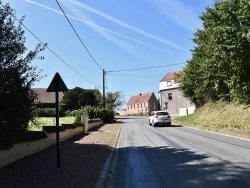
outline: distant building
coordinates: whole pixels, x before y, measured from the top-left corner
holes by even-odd
[[[122,116],[123,116],[127,115],[127,111],[126,108],[120,108],[116,111]]]
[[[126,105],[127,115],[130,114],[146,114],[150,113],[155,110],[158,110],[158,102],[156,98],[154,93],[152,92],[150,92],[148,93],[136,95],[131,97]]]
[[[32,88],[32,89],[38,96],[38,97],[35,101],[35,102],[39,103],[37,102],[42,102],[55,103],[55,92],[47,92],[47,88]],[[62,98],[63,98],[64,94],[63,92],[58,92],[58,97],[60,102]]]
[[[55,92],[47,92],[47,88],[31,88],[38,96],[38,98],[34,101],[38,103],[38,102],[42,102],[55,103]],[[58,92],[59,103],[61,101],[63,97],[65,92]],[[85,90],[93,93],[97,90],[96,89],[87,89]],[[99,91],[99,90],[96,91],[100,92]]]
[[[169,114],[176,115],[184,115],[193,113],[195,108],[195,105],[191,103],[188,99],[183,96],[181,90],[180,92],[181,87],[179,84],[174,81],[175,76],[176,72],[170,72],[172,73],[167,73],[162,79],[159,84],[159,90],[160,106],[161,110],[170,112],[169,113]]]

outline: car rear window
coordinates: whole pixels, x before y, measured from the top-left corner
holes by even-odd
[[[156,112],[156,115],[169,115],[168,112]]]

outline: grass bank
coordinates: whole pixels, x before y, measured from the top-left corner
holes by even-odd
[[[173,123],[185,125],[198,128],[200,129],[213,131],[223,133],[229,134],[246,138],[250,138],[250,105],[244,105],[221,102],[215,103],[209,103],[200,108],[197,109],[194,114],[185,116],[179,117],[173,120]]]
[[[28,128],[29,130],[38,131],[42,130],[42,126],[55,126],[56,124],[56,118],[54,117],[39,117],[41,118],[36,118],[35,123],[31,123],[29,124],[29,128]],[[59,120],[59,124],[64,123],[74,123],[75,119],[75,117],[60,117]]]

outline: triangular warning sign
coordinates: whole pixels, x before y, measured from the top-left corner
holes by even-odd
[[[47,87],[47,92],[53,92],[64,91],[68,91],[68,89],[64,82],[59,74],[60,73],[56,73],[48,88]]]

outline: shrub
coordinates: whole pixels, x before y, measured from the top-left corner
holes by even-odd
[[[89,119],[100,119],[104,122],[102,123],[110,123],[114,122],[114,112],[112,111],[108,111],[102,108],[96,108],[89,106],[85,106],[84,108],[77,110],[76,115],[75,122],[80,122],[81,120],[81,116],[82,114],[86,114],[87,115]]]
[[[55,117],[56,115],[56,109],[54,108],[35,108],[33,111],[34,116],[39,117]],[[62,108],[59,107],[59,116],[61,117],[65,116],[64,112],[63,112]]]

